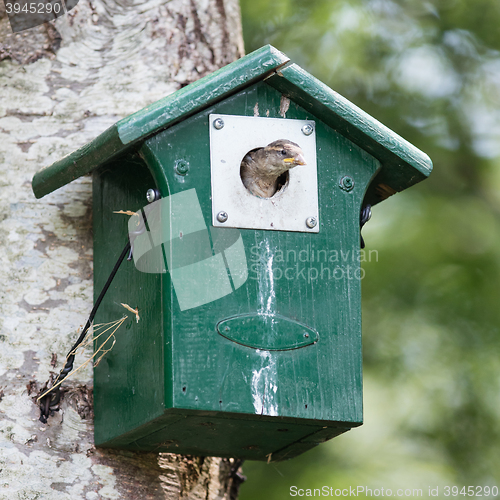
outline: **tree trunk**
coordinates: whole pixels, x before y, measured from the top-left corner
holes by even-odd
[[[136,453],[95,449],[93,445],[92,412],[92,372],[88,366],[65,383],[62,407],[44,426],[38,419],[40,413],[33,399],[52,373],[58,373],[92,306],[91,182],[88,177],[77,180],[40,200],[35,200],[31,190],[31,178],[36,171],[85,144],[116,121],[243,55],[239,6],[237,0],[81,0],[75,8],[58,20],[12,35],[2,2],[0,6],[0,262],[0,499],[102,499],[232,499],[238,495],[237,463],[228,459],[188,457],[170,454]],[[77,359],[75,367],[85,359]]]

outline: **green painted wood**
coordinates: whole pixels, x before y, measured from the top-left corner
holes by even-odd
[[[40,198],[79,177],[88,173],[108,161],[129,151],[137,142],[162,129],[206,107],[254,82],[267,76],[270,72],[286,63],[289,59],[269,44],[193,83],[116,123],[88,144],[35,174],[32,185],[36,198]]]
[[[121,265],[97,313],[95,324],[114,322],[126,315],[130,318],[114,333],[115,344],[94,369],[94,386],[95,442],[99,443],[107,437],[106,429],[111,425],[116,433],[124,433],[135,427],[142,425],[161,415],[164,408],[163,323],[163,316],[169,313],[161,308],[162,279],[168,281],[168,275],[139,273],[132,262],[125,260]],[[128,238],[128,216],[113,212],[121,210],[138,210],[145,205],[145,193],[153,182],[146,166],[138,156],[132,156],[95,170],[93,176],[94,287],[94,300],[97,298]],[[134,315],[121,306],[121,302],[140,310],[140,319],[138,324]],[[95,340],[94,350],[98,350],[111,331]],[[111,348],[111,340],[103,347]]]
[[[195,455],[235,457],[234,450],[240,448],[247,459],[256,460],[268,460],[270,453],[272,461],[277,461],[292,458],[348,430],[339,421],[334,428],[331,423],[312,420],[303,420],[299,423],[289,418],[277,418],[261,415],[258,420],[252,419],[245,415],[171,409],[152,424],[139,427],[106,443],[106,447],[137,451],[178,452]]]
[[[155,395],[163,389],[163,411],[148,422],[143,411],[135,407],[133,396],[126,404],[120,399],[130,392],[130,382],[141,379],[142,369],[127,350],[118,350],[118,341],[109,357],[110,366],[127,368],[114,377],[106,364],[96,368],[96,408],[110,407],[96,421],[96,444],[110,447],[227,456],[266,460],[269,453],[282,458],[291,458],[327,438],[311,437],[326,428],[332,437],[362,423],[361,295],[359,274],[359,211],[367,187],[380,168],[378,161],[305,109],[292,101],[286,118],[315,119],[317,133],[320,232],[316,234],[257,230],[240,230],[248,260],[249,280],[233,293],[208,304],[184,311],[179,310],[175,291],[166,273],[157,289],[156,307],[163,326],[162,367],[165,381],[153,388]],[[264,82],[259,82],[146,140],[139,153],[152,175],[144,175],[143,168],[127,172],[130,179],[124,180],[123,168],[117,176],[139,197],[129,201],[140,202],[136,179],[149,178],[165,197],[191,189],[196,190],[206,225],[211,230],[209,113],[253,116],[256,103],[262,116],[279,117],[282,94]],[[218,334],[217,325],[231,318],[245,318],[264,311],[272,318],[285,318],[318,333],[318,342],[296,349],[278,351],[254,348],[239,344]],[[140,342],[150,342],[141,320],[129,330]],[[139,292],[129,292],[132,307],[152,309]],[[100,190],[112,199],[117,179],[100,177],[105,186]],[[142,283],[149,275],[132,270],[134,290],[144,290]],[[354,190],[347,192],[340,188],[339,182],[347,174],[355,180]],[[174,167],[180,161],[190,164],[187,175],[178,175]],[[96,258],[110,261],[113,251],[96,249]],[[100,211],[96,224],[102,219],[106,227],[98,231],[105,235],[114,221],[103,218]],[[272,275],[267,269],[270,258],[275,258]],[[118,297],[111,295],[110,305],[119,302]],[[143,191],[152,184],[140,183]],[[105,382],[110,375],[114,383]]]
[[[387,185],[395,192],[401,191],[428,177],[432,170],[432,162],[427,155],[408,142],[295,64],[280,69],[267,78],[266,82],[302,106],[380,161],[383,167],[376,178],[368,194],[367,201],[374,205],[387,197],[380,185]]]

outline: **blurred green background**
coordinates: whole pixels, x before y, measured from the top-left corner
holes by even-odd
[[[423,488],[423,497],[428,497],[428,487],[439,487],[439,498],[446,498],[444,486],[500,486],[500,310],[498,286],[500,279],[500,0],[391,1],[387,0],[240,0],[247,53],[269,42],[312,74],[428,154],[434,162],[434,171],[428,180],[374,207],[372,219],[363,230],[368,249],[378,250],[378,262],[365,263],[366,276],[363,281],[364,425],[288,462],[274,463],[245,462],[244,472],[248,479],[241,489],[240,500],[290,498],[290,488],[352,487],[391,488],[395,497],[397,488]]]

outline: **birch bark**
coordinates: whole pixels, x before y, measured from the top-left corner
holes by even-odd
[[[77,180],[40,200],[35,200],[31,190],[31,178],[36,171],[86,143],[121,118],[244,55],[238,0],[81,0],[75,8],[56,21],[12,35],[3,5],[0,1],[0,379],[0,499],[96,500],[101,499],[231,499],[237,496],[238,481],[231,472],[235,465],[229,460],[149,453],[139,454],[94,449],[92,433],[92,375],[90,366],[68,383],[61,410],[44,425],[38,421],[39,411],[32,399],[51,373],[60,371],[65,356],[92,308],[91,178]]]

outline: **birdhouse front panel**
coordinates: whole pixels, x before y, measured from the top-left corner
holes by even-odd
[[[87,172],[93,172],[94,276],[96,299],[128,237],[133,261],[122,264],[95,317],[106,331],[95,338],[95,444],[109,447],[266,460],[287,459],[362,423],[361,284],[360,224],[373,204],[426,178],[433,167],[428,157],[294,64],[269,45],[118,122],[86,146],[36,174],[32,185],[38,198]],[[130,319],[116,332],[113,326],[126,308]]]

